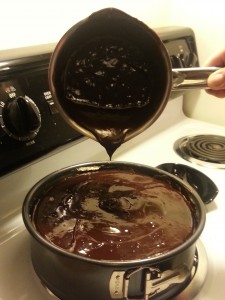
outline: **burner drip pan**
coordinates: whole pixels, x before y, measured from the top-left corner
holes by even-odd
[[[177,140],[174,145],[174,149],[177,153],[179,155],[186,160],[191,162],[197,164],[208,167],[221,168],[225,169],[225,136],[213,135],[193,135],[189,136],[183,137]]]
[[[205,249],[201,241],[199,239],[196,244],[196,251],[191,275],[191,279],[190,281],[181,293],[174,298],[170,299],[171,300],[193,300],[195,296],[199,293],[205,281],[207,274],[207,264],[208,266],[207,255]],[[55,295],[41,282],[41,284],[44,288],[46,291],[46,295],[47,299],[52,300],[63,300],[61,299],[60,299]],[[153,297],[153,299],[157,300],[161,300],[164,298],[160,297]],[[152,298],[150,296],[149,300]]]

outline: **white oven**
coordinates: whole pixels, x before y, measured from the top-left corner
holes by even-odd
[[[25,49],[17,56],[4,58],[0,56],[0,196],[0,300],[32,300],[57,299],[41,283],[33,269],[30,256],[29,235],[24,226],[21,213],[22,204],[27,193],[35,183],[45,176],[52,172],[71,165],[84,162],[109,160],[105,150],[96,142],[81,136],[68,127],[61,118],[56,110],[48,87],[47,74],[49,58],[55,45],[50,45],[46,47],[37,47],[35,52]],[[185,117],[183,110],[183,96],[179,94],[173,94],[161,116],[151,127],[138,136],[122,145],[114,155],[112,160],[134,162],[156,167],[165,163],[180,164],[191,167],[203,173],[215,184],[218,189],[206,205],[207,215],[205,227],[197,244],[195,264],[193,268],[192,280],[175,300],[219,300],[224,298],[225,262],[225,246],[223,230],[225,223],[225,187],[224,183],[225,169],[225,127]],[[198,65],[197,51],[192,31],[187,28],[176,28],[159,29],[159,33],[167,48],[175,67],[183,67],[188,62],[189,66],[194,66],[193,61],[187,60],[194,56],[194,65]],[[30,111],[35,116],[30,119],[26,117]],[[177,141],[183,138],[181,146],[177,145]],[[180,152],[184,152],[182,158]],[[189,56],[190,52],[195,55]]]

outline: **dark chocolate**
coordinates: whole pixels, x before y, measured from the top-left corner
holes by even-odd
[[[43,195],[34,211],[33,220],[37,230],[43,237],[51,243],[70,252],[87,257],[100,260],[129,260],[147,258],[165,253],[181,245],[193,232],[195,228],[192,217],[192,213],[186,200],[182,193],[170,185],[170,183],[131,171],[101,170],[76,175],[62,179]]]
[[[93,134],[99,143],[103,145],[111,158],[114,152],[124,141],[126,135],[131,131],[136,130],[144,124],[149,118],[149,111],[154,113],[155,105],[151,102],[152,94],[152,87],[154,83],[152,71],[152,63],[141,48],[127,40],[123,40],[113,37],[93,37],[93,39],[82,45],[75,51],[69,60],[66,67],[64,77],[64,97],[63,108],[73,121]]]

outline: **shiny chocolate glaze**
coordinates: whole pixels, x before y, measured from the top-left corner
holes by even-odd
[[[106,37],[94,37],[75,51],[69,60],[66,67],[64,77],[64,101],[63,106],[72,120],[92,133],[96,138],[98,142],[104,146],[110,157],[114,152],[123,142],[126,135],[130,130],[134,130],[143,125],[149,117],[149,110],[155,111],[151,99],[152,95],[151,91],[153,86],[152,63],[141,48],[127,40],[123,40],[113,37]]]
[[[110,170],[103,170],[86,172],[62,178],[41,197],[33,214],[33,221],[38,232],[51,243],[69,252],[90,258],[101,260],[130,260],[147,258],[165,253],[181,245],[195,230],[192,214],[189,204],[182,192],[175,188],[168,182],[132,171],[124,170]]]

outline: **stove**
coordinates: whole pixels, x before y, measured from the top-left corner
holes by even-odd
[[[200,165],[218,168],[225,168],[225,136],[221,136],[214,134],[198,134],[200,135],[195,135],[183,137],[177,140],[174,145],[176,151],[180,156],[189,161]]]
[[[96,142],[80,135],[69,128],[60,117],[56,110],[47,85],[47,71],[50,55],[55,45],[51,45],[43,52],[41,47],[37,49],[37,53],[0,61],[0,121],[1,125],[0,136],[0,188],[1,192],[0,231],[0,299],[5,300],[24,299],[42,300],[57,299],[42,284],[33,269],[30,256],[30,238],[23,223],[21,212],[23,201],[30,188],[38,181],[50,173],[71,165],[84,162],[108,160],[108,156],[103,148]],[[204,140],[206,136],[225,137],[225,127],[185,117],[183,110],[183,96],[178,93],[172,93],[171,98],[162,114],[156,122],[144,132],[121,146],[113,156],[113,160],[139,163],[155,167],[167,163],[186,165],[203,173],[215,184],[218,189],[212,200],[206,204],[207,215],[205,227],[197,243],[196,252],[192,273],[192,280],[175,300],[219,300],[224,298],[225,262],[225,243],[222,229],[225,225],[225,192],[224,179],[225,173],[224,162],[216,162],[199,163],[199,158],[189,159],[180,155],[180,150],[176,150],[177,141],[181,140],[184,145],[198,136],[203,137],[203,142],[196,142],[207,145],[206,147],[223,153],[223,147],[220,142],[209,142]],[[188,62],[189,67],[194,64],[189,57],[194,57],[195,66],[198,65],[197,54],[193,33],[190,29],[175,27],[157,30],[168,49],[172,61],[182,67]],[[10,111],[17,111],[24,106],[34,114],[36,120],[23,124],[24,113],[19,110],[19,130],[12,119]]]

